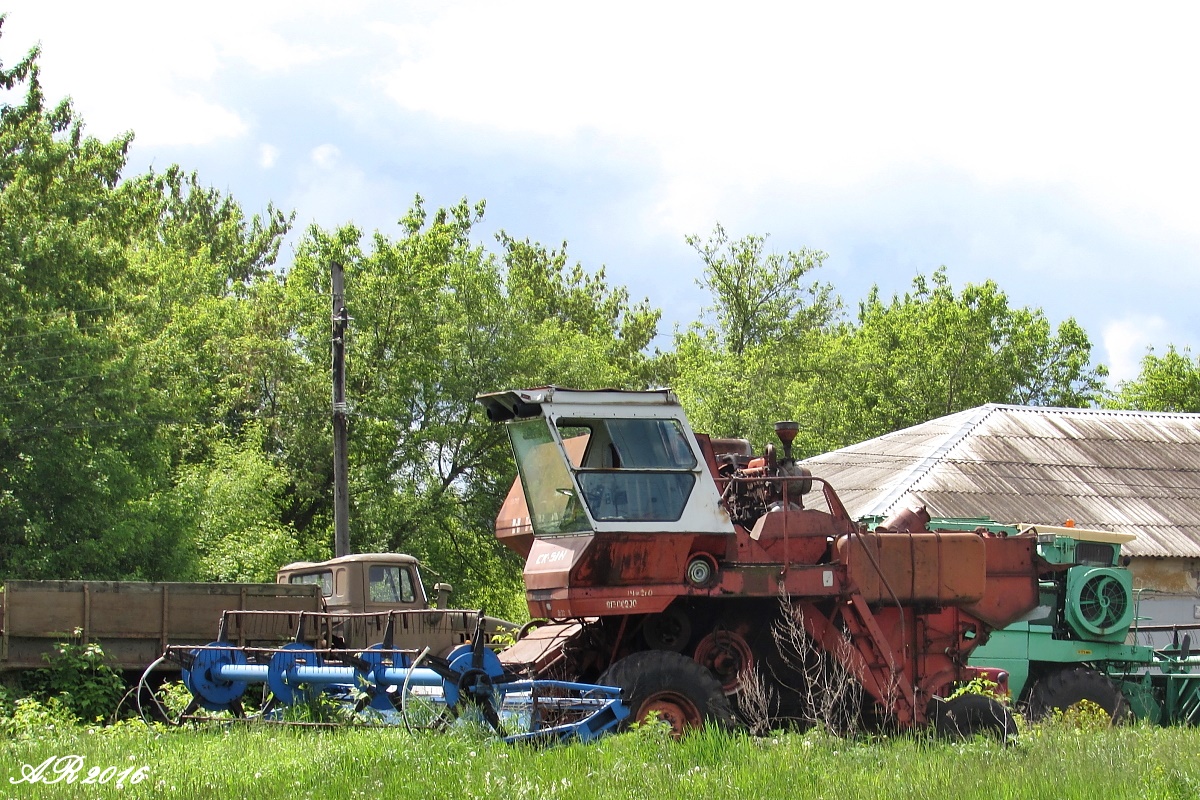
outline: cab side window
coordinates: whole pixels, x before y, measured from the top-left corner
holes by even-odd
[[[371,602],[394,603],[411,603],[415,601],[415,593],[411,573],[407,568],[388,565],[371,565],[369,572],[369,590]]]
[[[289,579],[289,583],[294,584],[317,584],[321,586],[321,592],[324,597],[329,597],[333,595],[333,578],[331,570],[296,575],[292,575]]]

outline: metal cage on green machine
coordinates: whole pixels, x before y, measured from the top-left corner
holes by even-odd
[[[1128,570],[1116,568],[1079,566],[1068,570],[1064,613],[1067,623],[1081,639],[1098,641],[1119,642],[1126,638],[1134,616],[1132,577]]]

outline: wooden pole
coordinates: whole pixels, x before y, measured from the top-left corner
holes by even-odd
[[[332,326],[333,416],[334,484],[334,542],[335,558],[350,554],[348,514],[349,510],[348,487],[348,439],[347,406],[345,396],[345,336],[349,319],[346,311],[344,297],[344,272],[342,264],[336,261],[332,266]]]

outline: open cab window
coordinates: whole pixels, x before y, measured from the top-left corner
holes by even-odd
[[[510,424],[508,430],[513,446],[530,516],[530,523],[537,535],[583,532],[590,530],[590,523],[583,510],[562,450],[544,418],[535,418]]]

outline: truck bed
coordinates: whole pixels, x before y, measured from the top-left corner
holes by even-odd
[[[44,667],[55,642],[76,639],[82,643],[99,642],[113,667],[126,670],[143,669],[161,655],[168,644],[205,644],[215,640],[223,611],[241,609],[306,612],[321,611],[323,604],[319,586],[294,584],[251,584],[6,580],[0,595],[0,671]],[[289,635],[287,630],[260,633],[265,638]]]

